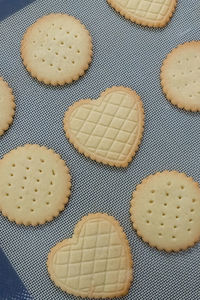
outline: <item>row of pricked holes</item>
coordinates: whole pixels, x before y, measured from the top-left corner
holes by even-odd
[[[32,208],[31,207],[30,212],[34,212],[34,209]],[[20,207],[18,204],[17,209],[21,209],[21,205]],[[46,202],[47,207],[50,203],[51,202]],[[33,202],[37,200],[33,199]]]
[[[40,159],[40,162],[44,163],[46,161],[44,159]],[[27,159],[28,160],[32,160],[32,157],[28,156]],[[16,164],[14,163],[13,162],[12,167],[16,167]]]
[[[61,41],[60,44],[61,45],[63,46],[65,44],[64,41]],[[68,45],[69,49],[72,49],[72,47],[70,44],[69,47]],[[42,47],[45,45],[41,44],[39,45]],[[56,39],[54,36],[53,40],[55,41]],[[37,42],[34,40],[33,43],[34,44]],[[49,48],[48,47],[48,49],[49,49]],[[78,53],[79,53],[79,52],[78,51]]]
[[[79,54],[80,54],[80,50],[78,48],[76,52]],[[62,41],[61,40],[60,45],[64,45],[64,42]],[[72,49],[72,45],[69,45],[68,48],[71,49]],[[48,51],[51,51],[51,49],[49,46]],[[41,44],[39,45],[42,47],[45,45]],[[34,45],[36,42],[37,41],[33,41]],[[53,41],[55,39],[54,37]]]
[[[174,230],[175,229],[179,227],[176,225],[173,226]],[[192,222],[194,220],[191,218],[190,217],[189,222]],[[148,220],[145,222],[148,224],[150,224],[150,221]],[[162,222],[159,224],[162,226],[164,226],[164,223]]]
[[[76,53],[80,54],[80,50],[78,48],[76,52]],[[72,49],[72,46],[67,47],[70,49]],[[59,55],[59,53],[57,52],[54,53],[57,55]],[[48,48],[48,51],[51,51],[51,48]],[[66,59],[68,57],[64,56],[63,58]]]
[[[171,186],[172,184],[169,180],[167,183],[167,186]],[[182,185],[180,187],[183,191],[185,187]],[[155,192],[154,188],[152,191],[151,189],[151,193],[155,193]]]
[[[52,175],[56,176],[55,175],[55,171],[56,170],[52,169]],[[40,159],[41,164],[42,163],[45,163],[45,160],[44,159]],[[28,156],[27,159],[28,160],[32,160],[32,157]],[[13,162],[12,167],[15,168],[16,166],[15,162],[14,164]],[[26,170],[30,170],[30,167],[26,167]],[[42,173],[42,170],[40,169],[37,170],[41,173]],[[13,176],[13,173],[11,173],[10,176]]]
[[[153,200],[149,200],[149,203],[152,204],[155,202]],[[147,212],[150,214],[152,213],[152,210],[149,209]],[[193,198],[192,201],[194,204],[196,201],[196,199]],[[167,203],[166,202],[163,204],[166,208],[167,207]],[[191,207],[190,212],[194,212],[194,209],[192,208]],[[176,208],[179,209],[181,208],[179,204]],[[177,198],[181,200],[183,198],[180,196]],[[162,215],[163,216],[167,215],[163,212]],[[177,219],[180,217],[176,216]]]
[[[163,217],[166,216],[166,213],[162,212],[162,215]],[[148,210],[147,213],[150,214],[153,212],[150,210]],[[192,208],[191,207],[190,212],[194,212],[194,209]],[[177,209],[180,209],[180,206],[177,206]],[[177,219],[180,217],[176,215],[176,219]]]
[[[79,37],[78,34],[74,34],[74,37],[77,38]],[[62,28],[60,25],[59,30],[63,30],[63,26]],[[69,33],[70,35],[70,31],[66,31],[67,36]],[[43,33],[42,32],[39,28],[38,32],[39,30],[39,33]],[[46,35],[47,38],[49,36],[47,32]],[[55,24],[52,24],[52,26],[55,26]]]
[[[51,67],[55,66],[51,63],[48,65]],[[59,67],[57,68],[59,72],[60,71],[63,70]],[[75,61],[73,60],[70,62],[73,64],[75,64]],[[43,58],[42,61],[43,62],[47,61]],[[67,57],[65,56],[62,58],[67,59]],[[34,55],[35,58],[38,58],[36,57],[38,56]]]
[[[48,65],[51,67],[55,66],[51,63]],[[59,67],[57,68],[59,72],[60,71],[63,70]],[[71,61],[73,65],[74,63],[75,65],[75,61]],[[45,59],[42,59],[42,62],[45,62]]]
[[[180,64],[181,64],[181,60],[178,60],[177,63]],[[186,61],[189,61],[190,60],[187,56],[186,59]],[[195,55],[194,58],[199,58],[199,56]]]
[[[149,200],[149,203],[152,204],[154,203],[154,200]],[[196,199],[193,198],[192,201],[194,204],[196,201]],[[182,198],[182,196],[179,196],[178,199],[181,200]],[[167,206],[167,204],[165,201],[164,206]],[[178,205],[177,208],[180,208]],[[168,195],[169,197],[169,194]]]
[[[37,194],[38,190],[37,187],[36,189],[35,187],[34,192],[36,192]],[[23,186],[21,186],[21,189],[23,190],[26,188]],[[11,183],[8,183],[8,186],[11,187],[12,186]],[[48,195],[50,196],[52,194],[49,190]],[[8,191],[5,195],[8,197],[9,195]],[[22,195],[21,197],[20,195],[19,199],[23,199]],[[53,185],[53,183],[51,180],[50,185]],[[38,182],[41,180],[37,179],[37,183]]]
[[[52,173],[55,177],[55,172],[56,171],[52,170]],[[26,167],[26,170],[29,171],[30,169],[30,167]],[[38,172],[42,173],[42,170],[40,169],[38,169]],[[12,173],[10,173],[10,176],[12,177],[15,175]],[[26,175],[24,178],[25,180]]]
[[[179,227],[176,225],[174,225],[173,228],[176,229]],[[162,235],[162,233],[159,232],[158,235],[160,238]],[[163,222],[159,224],[161,225],[159,226],[162,226],[163,228],[164,224]],[[188,228],[187,231],[190,232],[191,232],[191,228]],[[146,223],[150,224],[150,221],[148,220],[147,219]],[[190,224],[193,220],[194,219],[189,219]],[[171,237],[174,239],[177,237],[174,235]]]

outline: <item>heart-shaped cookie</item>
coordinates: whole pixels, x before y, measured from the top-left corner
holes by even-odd
[[[64,127],[66,135],[78,151],[98,162],[118,167],[126,167],[135,154],[141,141],[144,127],[144,113],[142,101],[135,91],[124,87],[112,87],[103,92],[97,100],[86,99],[88,100],[81,100],[70,106],[65,115],[64,122]]]
[[[131,21],[144,26],[155,27],[164,27],[169,21],[174,11],[176,6],[177,0],[140,0],[107,0],[110,5],[117,11],[126,18],[131,20]]]
[[[62,241],[52,248],[48,256],[47,265],[50,276],[56,285],[65,291],[76,296],[95,298],[110,298],[122,296],[127,294],[133,277],[133,265],[130,248],[125,234],[119,223],[112,217],[106,214],[97,213],[86,216],[76,225],[73,237]]]

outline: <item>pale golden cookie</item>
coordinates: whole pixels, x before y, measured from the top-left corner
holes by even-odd
[[[10,125],[13,121],[13,117],[15,112],[15,106],[14,97],[12,91],[12,89],[8,86],[7,82],[4,81],[2,77],[0,77],[0,136],[3,135],[4,131],[8,129]]]
[[[65,291],[76,296],[95,298],[110,298],[119,297],[127,294],[133,278],[133,264],[129,244],[125,234],[121,226],[113,217],[106,214],[97,213],[86,216],[76,225],[72,238],[64,240],[52,248],[48,256],[47,265],[50,276],[56,285]]]
[[[107,0],[110,5],[118,12],[127,19],[129,19],[134,22],[140,25],[152,27],[164,27],[169,21],[172,16],[177,4],[177,0]]]
[[[4,156],[4,158],[0,160],[0,210],[4,216],[8,217],[9,221],[14,221],[18,224],[31,225],[35,225],[42,224],[53,219],[55,217],[63,210],[69,198],[71,185],[69,171],[61,157],[52,150],[43,146],[35,145],[26,145],[13,150]]]
[[[88,68],[92,57],[92,43],[90,34],[84,25],[78,20],[73,17],[66,14],[50,14],[41,18],[28,28],[23,38],[21,45],[21,55],[24,64],[33,77],[35,77],[46,84],[57,85],[62,85],[66,83],[70,83],[74,80],[76,80],[82,75],[83,75]]]
[[[71,106],[66,112],[64,120],[64,129],[68,138],[78,151],[88,157],[99,162],[113,166],[120,167],[126,167],[133,157],[138,149],[139,145],[141,141],[144,128],[144,114],[143,105],[141,100],[137,93],[129,88],[121,87],[112,87],[103,92],[97,100],[85,99],[87,100],[80,100]]]
[[[193,112],[200,111],[200,41],[193,41],[180,45],[174,49],[168,55],[164,61],[161,70],[161,84],[164,92],[168,100],[173,104],[179,107]]]
[[[131,207],[130,212],[134,227],[139,235],[146,242],[160,250],[171,251],[178,251],[187,249],[188,247],[192,247],[200,238],[200,189],[198,183],[194,181],[191,177],[187,177],[184,173],[180,173],[176,171],[164,171],[164,172],[151,175],[143,180],[141,184],[139,184],[133,194],[133,198],[131,202]]]

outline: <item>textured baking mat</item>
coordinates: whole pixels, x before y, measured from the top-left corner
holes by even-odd
[[[132,191],[143,178],[151,173],[165,169],[175,169],[186,172],[200,182],[200,113],[188,113],[173,106],[165,99],[160,86],[159,73],[162,61],[168,52],[182,42],[200,38],[200,0],[180,0],[174,17],[166,28],[157,30],[140,27],[126,20],[118,14],[103,0],[94,1],[90,0],[46,0],[36,2],[22,10],[0,24],[0,73],[12,86],[16,98],[17,110],[13,125],[0,140],[0,158],[13,148],[26,143],[38,143],[54,149],[60,154],[70,168],[72,177],[72,194],[68,205],[58,218],[46,225],[35,228],[28,228],[12,224],[0,214],[0,244],[22,280],[35,299],[44,300],[75,299],[74,297],[62,292],[50,281],[46,268],[46,258],[51,247],[61,240],[71,237],[76,223],[86,214],[99,211],[109,213],[119,220],[128,237],[134,258],[134,281],[129,293],[124,299],[135,300],[145,299],[160,300],[200,300],[200,243],[187,251],[174,254],[167,254],[151,248],[143,242],[132,229],[129,213],[129,207]],[[140,95],[144,103],[146,118],[144,137],[140,148],[132,163],[125,169],[118,169],[96,163],[79,154],[68,142],[62,129],[62,120],[67,107],[80,98],[97,98],[102,91],[113,85],[123,85],[135,89]],[[85,76],[78,81],[68,86],[54,88],[46,86],[31,78],[23,66],[19,55],[20,41],[25,29],[39,17],[52,12],[62,12],[70,14],[80,19],[90,31],[93,39],[94,49],[93,61]]]

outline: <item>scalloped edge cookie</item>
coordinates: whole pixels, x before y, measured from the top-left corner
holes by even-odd
[[[28,27],[22,38],[20,51],[21,53],[21,57],[24,65],[32,77],[37,79],[39,81],[44,83],[44,84],[56,86],[60,85],[69,84],[79,79],[79,77],[83,76],[89,67],[90,64],[92,60],[93,52],[92,48],[93,48],[91,35],[90,34],[85,25],[78,19],[73,16],[67,14],[61,13],[50,13],[52,14],[45,15],[42,17],[36,20],[33,24]],[[87,56],[84,52],[84,56],[85,55],[87,60],[85,60],[84,65],[80,68],[79,72],[76,72],[70,76],[68,76],[67,72],[63,75],[62,79],[57,79],[56,77],[56,73],[54,79],[48,78],[40,75],[40,71],[38,70],[33,70],[32,65],[32,63],[27,55],[26,44],[27,46],[27,39],[31,36],[33,28],[38,26],[40,24],[44,23],[48,19],[52,18],[53,19],[56,17],[63,17],[70,18],[76,25],[79,24],[81,28],[81,30],[83,30],[88,33],[87,34],[87,39],[86,43],[88,43],[88,49]]]
[[[180,44],[169,53],[167,55],[162,64],[160,75],[162,89],[164,94],[169,101],[174,105],[181,109],[186,109],[184,110],[195,112],[199,112],[200,110],[200,87],[199,90],[199,104],[191,104],[189,98],[187,102],[184,100],[179,99],[175,96],[174,95],[173,88],[175,88],[175,86],[171,87],[167,87],[166,79],[165,77],[169,76],[166,73],[169,67],[169,64],[170,60],[174,58],[174,65],[176,62],[176,58],[178,59],[179,58],[178,54],[184,50],[182,49],[186,49],[189,47],[196,47],[198,46],[200,50],[200,41],[191,41]],[[188,72],[188,78],[190,75],[188,70]],[[200,65],[199,68],[200,70]]]
[[[0,135],[1,137],[8,128],[9,128],[13,121],[15,113],[15,109],[16,105],[15,106],[15,101],[13,93],[13,91],[5,80],[1,77],[0,78],[0,90],[2,84],[4,88],[6,88],[9,94],[9,96],[6,101],[9,101],[10,105],[9,106],[9,112],[8,110],[6,111],[0,112],[0,114],[6,114],[7,116],[6,120],[0,128]]]
[[[4,155],[0,162],[0,169],[1,171],[1,166],[6,160],[10,161],[10,166],[14,168],[16,163],[16,162],[10,158],[17,152],[21,150],[26,152],[29,148],[33,152],[37,151],[38,149],[49,153],[52,157],[52,159],[60,164],[59,168],[63,167],[62,168],[63,178],[65,175],[66,187],[65,195],[63,195],[63,200],[59,202],[57,208],[52,212],[53,213],[43,217],[43,215],[39,210],[39,218],[36,218],[36,220],[29,221],[27,220],[23,220],[23,215],[16,216],[15,212],[10,211],[6,211],[3,207],[2,202],[5,200],[0,200],[0,211],[3,216],[7,217],[9,221],[14,222],[17,224],[22,225],[28,226],[30,225],[34,226],[41,225],[47,222],[51,221],[60,214],[60,212],[64,210],[67,203],[68,203],[71,192],[71,178],[68,167],[65,162],[58,153],[57,153],[52,149],[47,148],[47,147],[36,144],[25,144],[14,149]],[[24,180],[28,178],[25,177],[21,177],[22,185]],[[8,182],[9,187],[7,188],[12,188],[11,184]],[[34,183],[32,183],[32,188],[34,188]],[[40,161],[43,162],[43,159],[40,158]],[[30,158],[25,155],[28,160]],[[40,165],[38,170],[40,171]],[[31,188],[29,183],[29,189]],[[23,190],[25,188],[22,186]],[[57,189],[60,187],[58,185]],[[28,170],[30,168],[26,168]],[[25,163],[25,156],[24,161]],[[45,153],[44,156],[45,158]],[[16,192],[17,193],[18,189]],[[24,167],[25,168],[25,164]]]
[[[194,181],[193,177],[188,176],[184,173],[179,172],[175,170],[166,170],[159,172],[150,175],[145,178],[137,185],[135,190],[133,191],[130,209],[130,214],[133,227],[136,231],[137,235],[142,238],[142,240],[150,245],[151,247],[156,248],[161,251],[163,250],[167,252],[178,252],[183,250],[187,250],[189,248],[194,246],[200,239],[200,231],[199,229],[199,234],[195,237],[192,243],[188,243],[186,246],[182,247],[174,247],[170,246],[166,248],[158,245],[160,243],[154,243],[149,240],[149,238],[145,238],[142,234],[139,228],[135,219],[134,213],[135,209],[135,198],[137,197],[137,193],[141,190],[142,190],[144,185],[154,177],[155,179],[156,175],[158,178],[162,176],[163,176],[163,174],[169,175],[170,173],[188,180],[188,182],[191,182],[196,189],[199,194],[199,203],[200,201],[200,188],[198,182]]]

